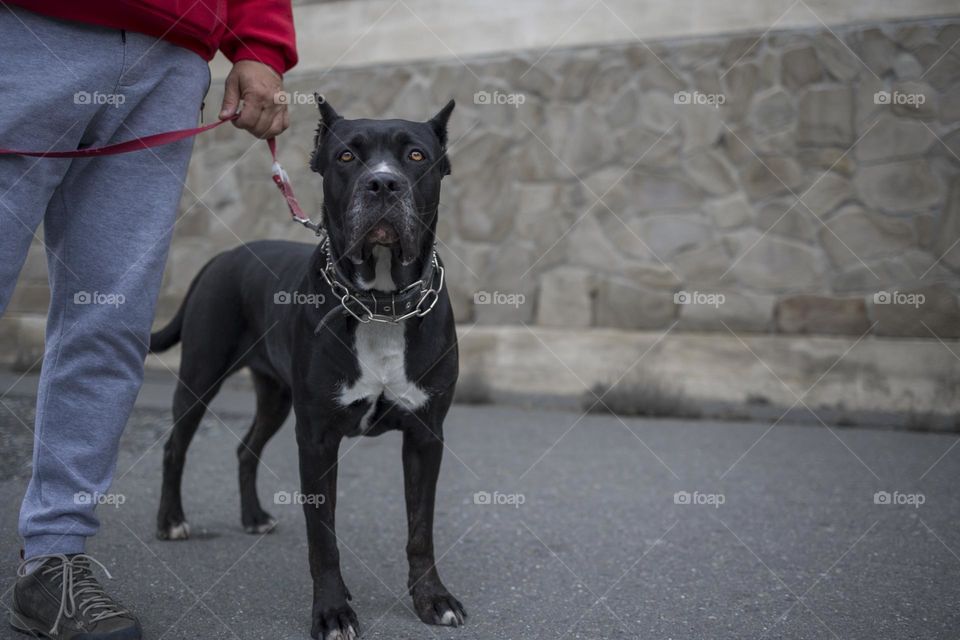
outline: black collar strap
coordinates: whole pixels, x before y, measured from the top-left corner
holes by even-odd
[[[423,317],[434,309],[444,285],[444,269],[440,263],[435,247],[426,263],[420,279],[398,292],[388,294],[358,289],[348,284],[349,280],[341,276],[335,265],[331,251],[329,238],[323,238],[322,247],[326,254],[326,264],[320,273],[333,295],[339,299],[339,305],[326,314],[314,331],[317,335],[336,312],[351,317],[362,323],[374,322],[396,324],[413,317]]]

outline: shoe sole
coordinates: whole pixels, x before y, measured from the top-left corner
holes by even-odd
[[[20,633],[39,639],[58,640],[58,636],[52,636],[42,630],[48,627],[31,618],[13,610],[9,617],[9,623],[12,628]],[[134,634],[128,634],[126,630],[122,630],[118,633],[109,634],[102,637],[109,638],[142,638],[142,631],[138,631]]]
[[[40,629],[45,628],[34,620],[14,610],[11,613],[9,619],[10,626],[15,630],[23,634],[29,635],[35,638],[53,638]]]

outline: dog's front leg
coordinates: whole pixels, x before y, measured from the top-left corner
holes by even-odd
[[[422,621],[429,624],[457,626],[462,625],[467,614],[463,606],[447,589],[441,581],[435,565],[433,538],[433,527],[435,496],[443,449],[442,436],[409,431],[404,433],[402,452],[408,527],[407,553],[409,565],[408,587],[413,598],[415,610]]]
[[[303,507],[306,518],[310,568],[314,586],[311,636],[328,640],[354,640],[359,634],[359,626],[356,615],[347,602],[351,597],[342,579],[335,527],[335,518],[338,452],[341,436],[332,434],[328,437],[304,439],[299,437],[299,454]]]

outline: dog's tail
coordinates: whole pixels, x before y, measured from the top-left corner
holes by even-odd
[[[175,315],[166,326],[155,332],[151,333],[149,347],[149,353],[161,353],[171,348],[181,340],[181,332],[187,305],[200,279],[211,262],[207,262],[201,269],[190,284],[184,299]]]

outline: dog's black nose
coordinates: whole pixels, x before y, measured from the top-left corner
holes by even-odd
[[[366,189],[371,192],[384,194],[398,192],[402,190],[401,182],[396,174],[387,172],[379,172],[371,175],[366,182]]]

